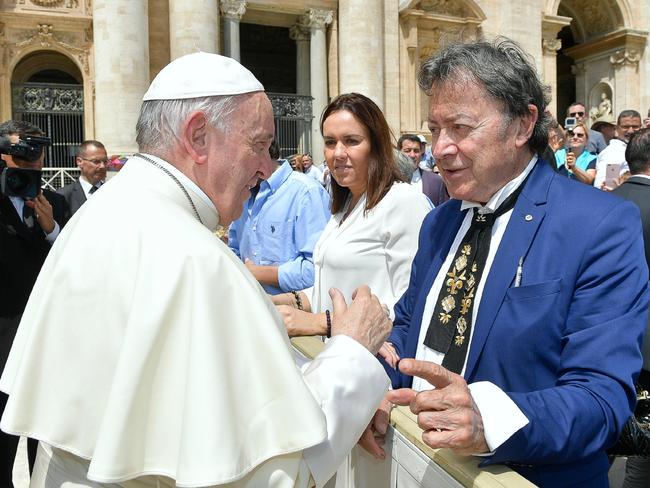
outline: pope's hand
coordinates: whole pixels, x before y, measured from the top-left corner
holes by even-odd
[[[372,354],[376,355],[392,329],[392,323],[386,313],[385,309],[375,295],[371,294],[369,287],[364,285],[356,289],[352,296],[353,300],[348,308],[341,291],[332,287],[329,292],[333,304],[332,327],[332,336],[341,334],[350,336],[369,350]]]
[[[482,418],[469,390],[464,378],[436,364],[412,359],[402,359],[399,364],[400,371],[405,374],[422,378],[429,382],[436,389],[417,392],[408,388],[389,391],[386,398],[393,403],[400,405],[409,405],[412,412],[417,415],[418,424],[424,431],[422,438],[427,445],[433,448],[449,448],[457,454],[469,455],[489,452],[484,433]]]
[[[383,399],[373,418],[358,442],[360,446],[377,459],[384,460],[386,455],[383,447],[385,443],[385,436],[389,422],[391,406],[391,404],[387,399]]]

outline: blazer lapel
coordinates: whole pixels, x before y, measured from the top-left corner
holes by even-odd
[[[524,271],[526,267],[526,255],[543,220],[546,212],[545,207],[549,185],[554,175],[551,169],[545,164],[537,163],[526,186],[516,203],[492,265],[484,287],[471,343],[464,378],[471,378],[485,343],[508,289],[513,283],[520,257],[524,260]]]

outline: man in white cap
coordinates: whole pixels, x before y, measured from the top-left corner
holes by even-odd
[[[31,487],[75,486],[266,486],[283,487],[323,485],[355,444],[388,386],[388,379],[374,356],[391,328],[385,312],[366,286],[359,289],[349,309],[339,291],[332,290],[331,339],[316,360],[297,368],[280,318],[255,279],[213,232],[237,218],[252,186],[272,173],[268,149],[275,132],[270,102],[252,74],[232,59],[200,52],[175,60],[157,75],[146,94],[136,129],[140,153],[133,156],[118,175],[90,200],[56,242],[34,288],[0,383],[9,396],[1,429],[41,440]],[[97,254],[109,257],[98,262]]]

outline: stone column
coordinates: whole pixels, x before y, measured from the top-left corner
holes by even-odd
[[[228,56],[238,61],[241,61],[240,52],[240,38],[239,27],[240,21],[246,10],[247,2],[244,0],[219,0],[221,12],[224,18],[224,55]]]
[[[184,55],[200,51],[218,53],[219,23],[219,14],[216,0],[169,0],[169,20],[170,42],[170,52],[172,60]]]
[[[339,63],[341,67],[339,79],[341,93],[352,92],[358,92],[367,96],[377,103],[380,108],[384,108],[384,32],[383,27],[384,9],[383,0],[339,0],[339,7],[339,38]]]
[[[572,19],[568,17],[554,16],[545,14],[542,19],[542,76],[544,83],[551,87],[551,103],[548,109],[557,118],[557,53],[562,47],[561,40],[557,38],[557,35],[562,28],[569,25]]]
[[[301,24],[310,29],[310,91],[313,99],[312,110],[314,118],[312,124],[312,155],[315,163],[320,164],[323,160],[323,151],[324,147],[319,125],[320,117],[328,102],[328,89],[326,31],[326,26],[333,20],[333,12],[329,10],[311,9],[301,19]]]
[[[296,91],[298,95],[309,95],[311,90],[310,77],[310,32],[309,28],[301,24],[295,24],[290,29],[290,38],[295,41],[297,50],[296,55]]]
[[[620,112],[627,109],[638,109],[640,100],[640,92],[639,63],[641,59],[641,55],[639,51],[625,47],[625,48],[618,50],[610,56],[610,62],[614,70],[614,80],[613,107],[612,112],[616,118]],[[641,109],[642,121],[645,117],[645,106]]]
[[[95,138],[104,143],[109,154],[136,152],[137,148],[135,141],[135,128],[143,96],[149,84],[148,2],[144,0],[94,0],[93,6],[94,55],[95,69]]]

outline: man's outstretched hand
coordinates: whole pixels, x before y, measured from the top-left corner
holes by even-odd
[[[400,371],[405,374],[419,377],[429,382],[436,389],[417,392],[408,388],[389,391],[386,398],[393,403],[404,406],[408,405],[413,413],[417,415],[418,424],[424,431],[422,436],[424,443],[433,448],[448,448],[458,454],[467,455],[486,453],[489,449],[485,439],[482,418],[464,378],[434,363],[410,359],[402,359],[399,364]]]

